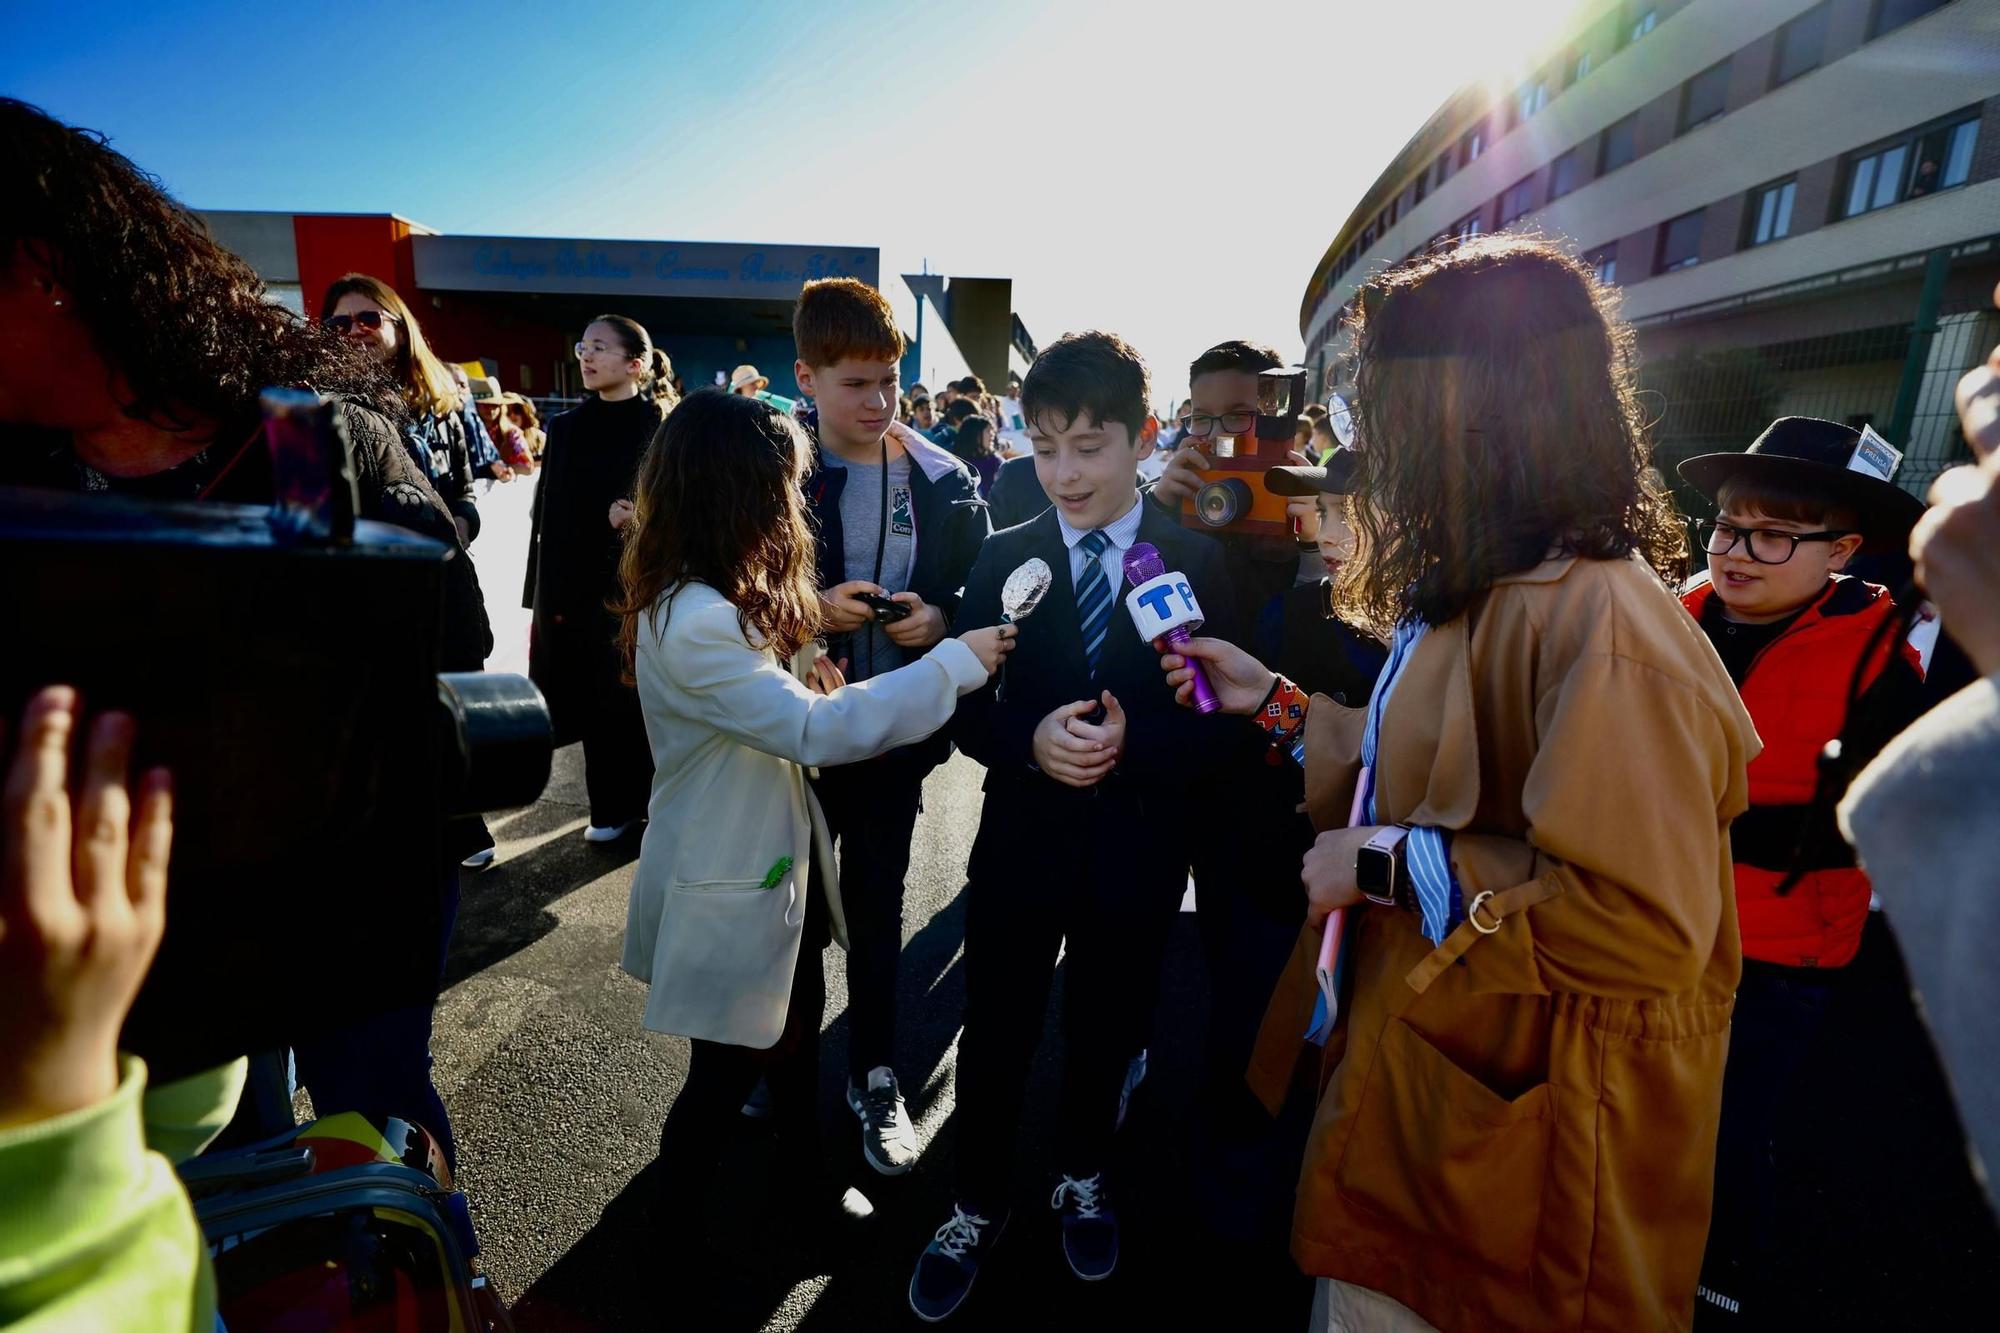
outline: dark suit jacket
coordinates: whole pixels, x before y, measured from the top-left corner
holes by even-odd
[[[1004,462],[989,489],[987,499],[992,525],[996,531],[1017,526],[1038,516],[1050,508],[1052,504],[1035,474],[1033,454],[1028,454]]]
[[[1041,605],[1019,624],[1019,643],[1007,660],[1005,699],[996,703],[993,682],[961,700],[952,728],[959,747],[988,769],[980,843],[971,870],[976,878],[997,845],[1016,868],[1039,858],[1069,859],[1077,852],[1066,829],[1048,823],[1094,824],[1136,851],[1135,819],[1146,819],[1148,835],[1160,835],[1145,862],[1158,870],[1186,869],[1189,820],[1146,815],[1147,808],[1170,813],[1190,789],[1194,791],[1259,748],[1260,733],[1242,718],[1200,714],[1175,702],[1153,647],[1140,638],[1122,602],[1131,585],[1121,580],[1098,675],[1093,681],[1084,654],[1069,560],[1054,511],[987,539],[968,579],[957,623],[965,628],[998,623],[1000,588],[1008,574],[1033,555],[1047,561],[1055,577]],[[1096,696],[1106,688],[1116,696],[1128,718],[1125,757],[1117,769],[1094,788],[1080,791],[1061,784],[1033,767],[1032,736],[1040,721],[1059,706]],[[1199,600],[1205,588],[1224,589],[1227,579],[1221,546],[1147,505],[1137,539],[1158,546],[1168,570],[1186,574]],[[1202,631],[1228,637],[1237,631],[1225,622]]]

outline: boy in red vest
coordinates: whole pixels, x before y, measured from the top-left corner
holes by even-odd
[[[1829,421],[1791,416],[1774,421],[1745,453],[1709,454],[1682,462],[1679,473],[1718,507],[1701,532],[1709,566],[1683,596],[1738,687],[1765,747],[1749,766],[1750,806],[1730,830],[1744,966],[1733,1019],[1718,1146],[1715,1201],[1697,1323],[1773,1325],[1784,1320],[1760,1279],[1774,1244],[1774,1146],[1781,1132],[1786,1091],[1810,1050],[1840,972],[1857,954],[1869,909],[1871,886],[1837,831],[1832,801],[1819,799],[1819,757],[1828,742],[1847,732],[1848,750],[1862,731],[1878,746],[1922,712],[1920,659],[1898,631],[1898,610],[1888,589],[1840,573],[1861,550],[1901,551],[1924,506],[1891,482],[1901,455],[1878,436]]]

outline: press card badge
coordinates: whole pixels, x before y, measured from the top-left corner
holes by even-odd
[[[1870,426],[1864,425],[1857,445],[1847,465],[1848,469],[1887,482],[1892,481],[1904,454],[1890,444]]]
[[[1017,623],[1033,612],[1043,599],[1053,582],[1053,574],[1049,565],[1039,557],[1031,557],[1008,575],[1001,590],[1001,624]],[[1004,699],[1007,661],[1003,656],[996,676],[995,701]]]

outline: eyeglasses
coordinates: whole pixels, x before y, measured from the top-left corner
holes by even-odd
[[[1207,438],[1218,430],[1230,435],[1240,435],[1255,428],[1257,414],[1253,411],[1236,411],[1220,415],[1196,414],[1183,415],[1179,420],[1179,424],[1188,435]]]
[[[395,317],[379,310],[362,310],[351,315],[339,314],[328,317],[323,323],[338,334],[344,336],[357,326],[370,332],[379,331],[385,323],[395,323]]]
[[[622,360],[642,359],[627,353],[623,347],[612,347],[599,343],[587,343],[579,342],[573,346],[573,353],[580,359],[587,355],[602,355],[615,352]]]
[[[1752,562],[1770,565],[1781,565],[1791,560],[1800,542],[1832,542],[1854,533],[1845,529],[1796,534],[1774,529],[1742,529],[1723,522],[1709,521],[1701,524],[1699,530],[1703,549],[1712,556],[1726,556],[1742,541]]]

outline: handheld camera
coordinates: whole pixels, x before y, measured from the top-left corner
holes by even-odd
[[[1220,428],[1205,440],[1190,441],[1211,459],[1211,468],[1201,473],[1203,483],[1183,505],[1182,522],[1186,527],[1288,538],[1294,536],[1285,497],[1274,494],[1264,484],[1264,473],[1272,466],[1284,465],[1296,438],[1297,424],[1306,402],[1304,367],[1284,367],[1261,371],[1258,377],[1258,410],[1249,429],[1231,433]]]

